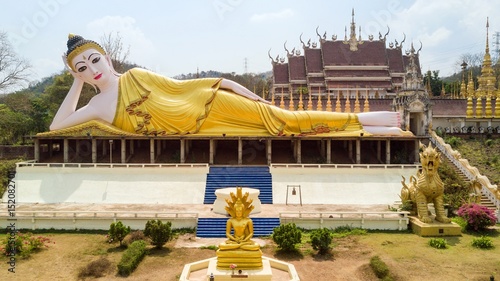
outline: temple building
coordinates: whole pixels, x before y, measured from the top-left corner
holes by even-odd
[[[319,43],[304,42],[300,35],[303,51],[294,49],[290,52],[284,44],[286,58],[280,56],[273,58],[269,55],[272,61],[273,73],[273,81],[272,90],[276,95],[297,96],[301,92],[310,92],[316,96],[337,96],[354,98],[355,91],[360,91],[360,98],[367,96],[371,98],[393,98],[402,87],[405,73],[410,61],[410,54],[402,52],[404,40],[400,43],[396,40],[388,43],[387,38],[389,31],[383,36],[379,33],[378,39],[374,39],[374,35],[369,35],[367,40],[361,37],[361,26],[359,30],[359,36],[356,32],[356,26],[353,9],[349,36],[346,27],[344,39],[340,41],[335,34],[328,40],[326,32],[321,36],[316,28]],[[418,50],[414,57],[417,70],[420,76]]]

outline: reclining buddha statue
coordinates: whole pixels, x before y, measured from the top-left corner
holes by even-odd
[[[341,136],[378,135],[395,135],[412,134],[399,129],[400,119],[398,112],[342,113],[318,111],[291,111],[282,109],[268,102],[236,82],[222,78],[212,78],[185,80],[178,80],[165,77],[143,69],[135,68],[120,74],[115,71],[105,50],[97,43],[77,35],[70,34],[67,43],[67,51],[63,56],[64,63],[74,78],[73,84],[57,112],[50,127],[51,130],[58,130],[96,121],[128,133],[146,135],[170,135],[181,134],[253,136],[305,135],[317,134]],[[98,89],[98,93],[83,107],[76,109],[84,83],[88,83]]]

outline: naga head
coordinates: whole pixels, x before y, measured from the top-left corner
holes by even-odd
[[[421,150],[420,155],[420,160],[422,167],[423,173],[427,174],[428,175],[433,175],[438,172],[437,171],[439,167],[441,160],[441,154],[434,146],[433,148],[431,143],[427,146],[421,143],[420,146]]]

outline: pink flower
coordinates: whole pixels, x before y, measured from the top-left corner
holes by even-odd
[[[233,270],[238,266],[235,264],[230,264],[229,268],[230,267],[231,270],[232,268]]]

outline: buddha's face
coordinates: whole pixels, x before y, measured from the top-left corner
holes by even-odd
[[[241,207],[237,207],[236,206],[235,211],[236,218],[241,218],[243,214],[243,208]]]
[[[112,75],[110,66],[106,56],[105,56],[98,51],[92,48],[82,52],[78,55],[70,62],[76,71],[76,74],[83,80],[88,83],[96,85],[101,85],[106,83],[111,75]]]

